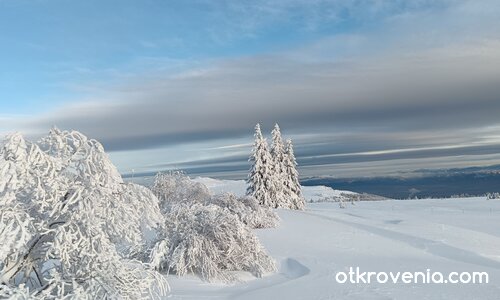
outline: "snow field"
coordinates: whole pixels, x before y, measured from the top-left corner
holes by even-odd
[[[268,252],[279,264],[279,271],[258,280],[240,273],[241,282],[229,286],[206,284],[195,278],[168,278],[172,288],[172,299],[396,299],[415,300],[428,299],[499,299],[500,291],[500,212],[500,201],[481,198],[460,199],[358,201],[355,206],[348,204],[346,209],[340,209],[337,203],[307,203],[305,211],[277,210],[282,220],[277,228],[256,230],[257,235]],[[425,272],[428,268],[433,272],[441,272],[446,276],[451,272],[489,272],[489,284],[468,284],[376,283],[365,284],[337,283],[334,277],[338,271],[348,272],[350,267],[360,267],[361,271],[388,272]],[[214,193],[222,191],[240,193],[244,186],[242,181],[224,181],[198,178]],[[311,195],[304,186],[305,199]],[[311,187],[314,193],[324,188]]]

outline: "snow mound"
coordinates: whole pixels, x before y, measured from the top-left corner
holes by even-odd
[[[282,262],[281,265],[280,269],[280,273],[284,274],[287,278],[291,279],[295,279],[300,277],[305,276],[310,273],[310,272],[309,268],[308,268],[295,259],[291,258],[288,258]]]

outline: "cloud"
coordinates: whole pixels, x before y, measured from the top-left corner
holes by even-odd
[[[432,138],[432,132],[438,130],[460,130],[497,124],[497,115],[500,110],[499,94],[500,90],[500,41],[484,41],[479,45],[473,45],[463,48],[440,49],[412,54],[339,62],[303,62],[276,55],[243,58],[215,63],[199,72],[193,70],[181,76],[160,76],[148,82],[130,83],[120,87],[114,87],[91,101],[64,107],[47,115],[26,122],[27,128],[46,128],[53,124],[66,128],[77,128],[90,135],[100,138],[110,150],[124,150],[156,147],[165,145],[220,138],[240,137],[249,134],[255,123],[262,122],[268,127],[277,121],[289,131],[298,133],[316,128],[329,132],[362,131],[372,134],[378,132],[400,132],[404,134],[426,130],[430,130],[428,138]]]
[[[499,5],[492,0],[481,6],[472,1],[442,1],[432,6],[425,0],[409,6],[404,0],[393,6],[382,1],[380,5],[372,5],[362,10],[352,2],[349,10],[363,19],[365,14],[383,17],[383,22],[374,28],[351,33],[333,34],[293,49],[243,57],[208,60],[180,72],[161,67],[161,60],[151,73],[145,75],[143,71],[123,79],[119,84],[87,83],[88,98],[75,104],[67,105],[43,115],[22,122],[25,131],[37,134],[40,128],[48,128],[54,124],[63,128],[75,128],[102,141],[109,151],[125,151],[147,149],[215,140],[251,138],[253,126],[259,121],[268,129],[277,121],[295,141],[303,163],[310,166],[397,159],[465,155],[496,151],[499,141],[485,138],[494,134],[500,111],[500,33]],[[251,12],[265,12],[264,18],[289,18],[295,7],[305,4],[300,1],[254,2]],[[211,162],[193,162],[205,170],[230,161],[226,156],[222,161],[210,157]],[[244,21],[252,31],[269,23],[265,20],[257,19],[252,21],[250,17]],[[332,21],[342,17],[337,9],[333,9]],[[326,14],[311,23],[325,24]],[[312,3],[313,9],[322,7],[324,0]],[[329,7],[343,7],[345,1],[334,2]],[[224,171],[234,171],[242,166],[229,165]],[[391,152],[395,149],[418,148],[414,151]],[[376,155],[360,155],[367,151],[382,151]],[[245,7],[230,9],[243,12]],[[460,145],[459,148],[446,148],[451,145]],[[321,156],[341,153],[342,156]]]

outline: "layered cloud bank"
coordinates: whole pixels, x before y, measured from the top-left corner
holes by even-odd
[[[494,1],[461,1],[421,2],[417,5],[389,4],[368,1],[361,6],[322,1],[306,4],[299,1],[284,2],[257,3],[246,8],[253,13],[243,18],[243,23],[253,24],[236,30],[230,35],[247,34],[263,35],[262,28],[290,23],[299,8],[308,6],[297,22],[310,32],[308,40],[292,46],[231,56],[218,55],[208,58],[173,63],[167,59],[156,59],[153,68],[150,62],[127,76],[122,76],[110,83],[86,80],[77,87],[85,97],[29,117],[7,117],[1,121],[5,130],[19,128],[34,136],[54,124],[63,128],[75,128],[101,140],[107,149],[115,152],[114,157],[124,173],[136,168],[138,172],[177,167],[191,169],[196,173],[242,174],[247,168],[246,162],[253,125],[258,122],[269,128],[277,121],[296,142],[298,157],[305,173],[361,175],[394,172],[399,169],[410,169],[425,166],[444,167],[492,164],[499,161],[500,143],[498,114],[500,109],[500,5]],[[326,32],[320,27],[325,24],[340,24],[338,32]],[[322,13],[313,18],[312,10],[323,5],[332,15]],[[238,16],[238,7],[230,7],[227,14]],[[338,23],[329,18],[340,18]]]

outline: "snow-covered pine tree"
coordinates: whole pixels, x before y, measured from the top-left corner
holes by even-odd
[[[286,176],[284,187],[284,191],[285,197],[291,200],[289,208],[299,210],[303,210],[305,206],[305,201],[302,195],[298,172],[296,168],[297,164],[296,159],[294,154],[292,141],[288,138],[286,145],[284,159],[285,172]]]
[[[280,129],[279,125],[275,124],[274,128],[272,131],[272,143],[270,152],[272,157],[272,176],[273,188],[269,191],[271,199],[273,202],[273,207],[278,208],[289,208],[290,206],[289,199],[285,197],[284,189],[284,185],[286,178],[286,171],[284,163],[285,155],[285,151]]]
[[[269,151],[266,139],[262,136],[260,124],[255,125],[255,140],[251,156],[250,156],[249,160],[252,164],[247,181],[248,186],[246,193],[249,196],[253,197],[262,205],[270,207],[274,207],[274,201],[270,196],[270,191],[274,188],[272,178],[272,170],[271,166],[272,162],[272,158]]]

